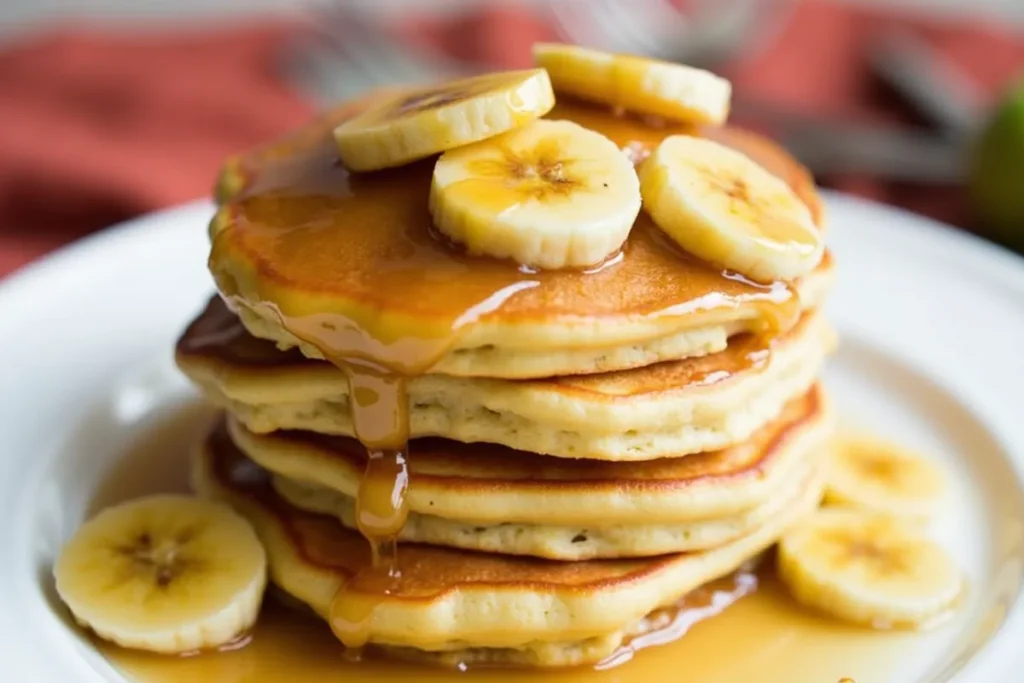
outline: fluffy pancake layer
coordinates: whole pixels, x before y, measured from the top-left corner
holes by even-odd
[[[779,417],[762,427],[746,442],[718,451],[637,463],[555,459],[492,445],[471,445],[431,438],[410,443],[410,483],[405,497],[411,512],[482,527],[507,523],[587,528],[690,523],[741,515],[766,504],[795,479],[801,479],[831,433],[831,422],[824,393],[817,387],[788,403]],[[281,477],[310,484],[354,498],[366,463],[365,450],[355,440],[306,432],[253,433],[233,419],[227,423],[234,445],[260,466]]]
[[[820,486],[821,468],[814,463],[802,467],[765,503],[738,514],[710,519],[660,524],[606,525],[599,516],[594,516],[595,525],[562,526],[513,523],[483,524],[450,520],[432,515],[411,513],[399,537],[400,541],[512,555],[527,555],[557,560],[576,561],[602,558],[647,557],[670,553],[712,549],[751,533],[773,516],[782,512],[801,489]],[[356,530],[355,499],[327,488],[275,475],[271,482],[278,495],[297,508],[336,517],[347,528]]]
[[[832,263],[828,256],[814,273],[793,284],[759,285],[701,263],[674,248],[642,212],[621,254],[594,271],[523,272],[514,264],[465,255],[432,237],[427,204],[431,170],[430,162],[372,174],[351,174],[338,163],[330,130],[361,105],[339,109],[284,141],[228,162],[221,183],[223,204],[210,227],[213,245],[209,264],[219,287],[252,333],[319,359],[355,326],[387,346],[411,340],[411,346],[430,347],[421,370],[460,376],[524,378],[618,370],[721,351],[730,335],[774,327],[783,332],[795,322],[800,310],[816,306],[831,279]],[[758,136],[729,129],[700,131],[620,117],[598,108],[562,103],[550,116],[579,121],[616,141],[632,158],[641,159],[663,137],[679,132],[714,136],[746,153],[789,182],[817,214],[818,202],[810,176],[784,151]]]
[[[698,357],[725,350],[731,337],[759,329],[763,323],[754,309],[738,306],[732,308],[687,316],[685,327],[679,320],[650,322],[642,327],[651,331],[640,336],[640,325],[620,325],[608,320],[593,320],[585,325],[574,319],[530,330],[513,324],[496,327],[482,338],[495,340],[460,346],[431,365],[429,372],[454,376],[517,379],[541,378],[559,375],[588,375],[632,369],[668,361]],[[307,358],[322,360],[325,356],[319,346],[301,340],[286,330],[276,318],[272,308],[253,305],[248,298],[236,296],[231,299],[243,324],[254,336],[275,342],[282,349],[298,348]],[[816,270],[794,284],[803,311],[815,309],[823,303],[834,279],[834,267],[830,254]],[[535,346],[521,346],[516,342],[526,342],[532,338],[539,340]],[[594,347],[592,343],[601,340],[610,345]],[[503,337],[506,343],[496,342]]]
[[[745,536],[709,551],[665,555],[643,560],[596,560],[569,563],[470,552],[413,544],[402,545],[398,557],[400,576],[395,590],[383,598],[370,617],[369,630],[371,644],[434,652],[458,651],[463,659],[556,666],[597,661],[611,653],[633,629],[642,628],[644,616],[675,602],[700,585],[731,572],[775,542],[788,525],[817,505],[821,489],[806,487],[782,511]],[[297,510],[275,493],[265,473],[235,448],[226,431],[220,426],[211,433],[196,458],[193,479],[199,493],[228,503],[253,524],[267,550],[272,581],[280,588],[325,618],[338,588],[371,560],[366,542],[358,533],[345,529],[336,519]]]
[[[770,349],[751,335],[733,338],[727,349],[707,356],[600,375],[516,381],[429,375],[415,377],[408,382],[410,428],[412,437],[436,436],[460,441],[496,443],[520,450],[556,456],[614,460],[641,460],[713,450],[742,441],[781,411],[783,404],[808,390],[834,343],[834,334],[822,315],[807,312],[795,327],[771,343]],[[219,298],[215,298],[189,327],[177,344],[176,362],[213,402],[227,409],[255,433],[298,429],[353,437],[348,384],[342,372],[327,362],[308,360],[299,353],[280,351],[270,342],[251,336]]]

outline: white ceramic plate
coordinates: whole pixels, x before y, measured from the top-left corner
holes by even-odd
[[[197,436],[203,410],[171,362],[173,340],[213,289],[205,269],[207,204],[197,204],[147,217],[80,243],[0,284],[0,590],[0,679],[38,683],[117,681],[118,676],[69,623],[55,599],[49,572],[55,553],[99,499],[183,486],[179,455]],[[955,476],[954,502],[935,530],[961,561],[970,576],[970,600],[953,623],[905,652],[897,680],[903,682],[956,680],[977,683],[1015,678],[1005,672],[1024,663],[1024,611],[1018,599],[1024,560],[1024,260],[970,237],[910,215],[830,194],[831,243],[839,263],[839,283],[829,308],[844,341],[826,376],[845,420],[895,438],[944,460]],[[123,472],[116,492],[103,491],[111,471]],[[114,469],[127,458],[134,458],[135,468]]]

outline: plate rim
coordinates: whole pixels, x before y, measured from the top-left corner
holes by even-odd
[[[180,223],[194,215],[212,214],[213,202],[201,199],[140,216],[91,234],[62,247],[0,279],[0,332],[10,329],[6,320],[12,320],[32,304],[32,295],[39,287],[59,289],[70,271],[95,267],[96,260],[106,258],[108,254],[145,240],[148,235],[166,230],[168,224]],[[921,258],[927,259],[934,255],[968,267],[1024,293],[1024,258],[1001,246],[966,231],[902,209],[831,191],[822,191],[828,213],[864,211],[889,214],[895,217],[889,227],[899,239],[911,239],[922,252]],[[1024,598],[1019,594],[1004,622],[976,656],[978,660],[1000,660],[999,668],[1011,666],[1018,657],[1012,654],[1013,635],[1024,634]],[[998,419],[987,418],[991,406],[973,382],[967,382],[968,409],[985,426],[1003,423],[1007,418],[1003,411],[997,411]],[[1014,439],[1006,449],[1010,461],[1020,480],[1018,484],[1024,491],[1024,442]],[[910,362],[911,369],[933,379],[946,389],[948,383],[960,384],[962,378],[939,378],[925,366]],[[35,673],[44,679],[60,673],[58,669],[46,667]],[[973,658],[958,675],[973,680]],[[1003,429],[994,429],[994,436],[1003,442]]]

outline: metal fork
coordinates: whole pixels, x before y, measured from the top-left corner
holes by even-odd
[[[550,17],[564,41],[615,51],[710,66],[763,39],[768,28],[780,26],[793,0],[698,0],[689,13],[681,11],[668,0],[546,0],[535,7]],[[332,1],[310,7],[307,40],[297,44],[290,74],[318,102],[330,102],[349,97],[373,87],[403,83],[421,84],[468,75],[481,67],[412,51],[392,39],[377,17]],[[765,15],[764,7],[774,8]]]
[[[423,84],[467,76],[478,70],[474,66],[435,56],[416,53],[397,43],[380,23],[360,11],[344,8],[334,3],[323,3],[311,9],[307,29],[301,41],[294,46],[287,65],[290,78],[300,86],[313,101],[325,105],[353,97],[375,87],[402,84]]]
[[[312,11],[308,39],[297,46],[297,60],[292,63],[292,79],[317,102],[324,105],[352,97],[371,88],[397,84],[422,84],[466,76],[480,69],[479,65],[462,63],[414,51],[394,40],[380,23],[357,11],[343,9],[335,4],[323,4]],[[736,118],[768,123],[779,141],[816,174],[859,172],[890,179],[946,183],[960,180],[963,170],[963,152],[960,146],[918,131],[890,130],[876,126],[830,121],[781,110],[736,96],[733,108]],[[709,66],[735,51],[751,32],[751,18],[721,12],[715,23],[697,24],[663,0],[549,0],[548,8],[567,41],[592,44],[616,40],[611,49]],[[732,5],[739,8],[762,0],[740,0]],[[655,31],[641,28],[655,24],[664,27]],[[693,25],[713,27],[695,32]],[[680,38],[670,41],[675,30]],[[645,11],[632,14],[641,6]]]
[[[549,0],[547,6],[561,34],[570,42],[628,54],[639,54],[667,60],[710,68],[742,52],[747,53],[769,42],[785,24],[796,4],[795,0],[698,0],[688,5],[688,11],[682,11],[670,0],[647,0],[643,2],[632,2],[621,0]]]

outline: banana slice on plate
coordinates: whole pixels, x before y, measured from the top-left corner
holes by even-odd
[[[683,249],[704,260],[762,282],[793,279],[812,271],[821,260],[824,246],[809,209],[787,184],[741,153],[711,140],[683,135],[667,137],[640,166],[639,173],[644,206],[656,224]]]
[[[831,454],[825,499],[828,504],[865,508],[878,512],[919,519],[928,518],[945,496],[946,479],[942,470],[935,464],[921,456],[884,441],[856,437],[839,439],[834,445]]]
[[[597,265],[622,246],[641,208],[640,185],[633,165],[612,141],[571,121],[538,120],[513,132],[442,154],[435,166],[430,194],[430,210],[437,229],[472,253],[512,259],[524,266],[548,269]]]
[[[78,621],[101,637],[125,647],[170,654],[215,648],[236,640],[254,625],[267,581],[266,554],[249,523],[222,504],[180,495],[155,495],[107,508],[82,526],[63,549],[54,567],[57,593]]]
[[[629,111],[698,124],[722,124],[726,119],[730,108],[731,84],[727,80],[705,70],[678,64],[626,55],[619,55],[572,45],[539,42],[532,47],[535,62],[548,71],[555,90],[589,100],[609,104]]]
[[[779,575],[799,602],[845,620],[879,628],[929,626],[950,613],[960,599],[964,586],[961,572],[944,549],[926,537],[913,525],[894,517],[861,511],[831,508],[820,510],[788,531],[779,542],[777,558]]]
[[[488,138],[521,126],[547,113],[554,105],[554,96],[548,74],[542,69],[493,73],[445,83],[437,86],[404,91],[379,101],[335,128],[334,135],[341,159],[350,170],[369,171],[402,165],[440,152]]]

